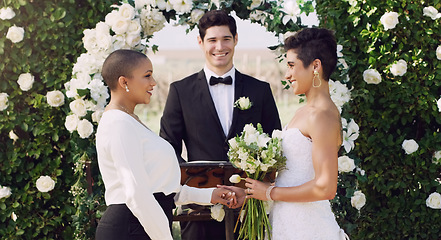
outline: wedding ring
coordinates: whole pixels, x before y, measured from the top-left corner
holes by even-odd
[[[247,188],[247,194],[251,194],[251,191],[250,193],[251,189],[249,188]]]

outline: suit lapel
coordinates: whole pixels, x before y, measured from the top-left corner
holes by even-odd
[[[242,75],[240,72],[236,70],[235,78],[235,82],[234,101],[235,101],[240,98],[243,94],[243,87],[244,87]],[[233,107],[233,115],[232,124],[231,124],[227,138],[228,139],[229,139],[235,136],[231,136],[234,130],[234,127],[237,121],[239,112],[239,109],[235,107]]]
[[[215,120],[217,127],[218,130],[222,135],[225,139],[225,134],[224,132],[220,121],[213,101],[209,90],[208,83],[207,83],[204,71],[203,70],[198,73],[197,78],[197,86],[198,93],[201,97],[201,101],[202,109],[208,109],[208,112],[211,117]],[[213,122],[211,121],[207,121],[207,123]]]

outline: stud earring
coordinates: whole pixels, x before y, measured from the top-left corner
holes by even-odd
[[[129,92],[128,86],[126,84],[125,87],[126,92]]]
[[[313,87],[317,88],[321,86],[322,83],[320,78],[319,75],[318,71],[316,70],[314,70],[313,85]],[[318,79],[319,83],[318,85],[315,85],[315,79]]]

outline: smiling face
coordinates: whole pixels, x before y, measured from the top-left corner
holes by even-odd
[[[312,63],[305,68],[302,61],[297,58],[297,54],[294,49],[287,50],[287,66],[288,68],[285,75],[285,79],[290,82],[292,87],[295,94],[305,94],[311,89],[314,70],[314,67]]]
[[[126,96],[130,98],[135,104],[148,104],[152,95],[152,91],[154,86],[156,85],[156,81],[153,77],[153,67],[151,61],[147,58],[140,60],[137,65],[132,72],[132,76],[127,79],[127,85],[130,91]]]
[[[214,26],[207,29],[203,40],[198,36],[198,41],[201,48],[204,52],[206,60],[206,64],[208,68],[217,74],[222,75],[230,70],[233,66],[233,61],[234,49],[238,41],[237,34],[234,37],[226,24],[221,26]]]

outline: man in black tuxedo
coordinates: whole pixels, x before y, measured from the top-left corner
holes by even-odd
[[[214,10],[206,13],[199,21],[199,31],[198,42],[205,55],[206,62],[204,69],[199,72],[171,84],[161,123],[160,136],[169,141],[174,148],[180,161],[186,161],[181,158],[182,150],[182,141],[184,141],[187,151],[188,161],[204,160],[215,161],[228,161],[227,153],[229,148],[228,140],[240,134],[246,124],[251,123],[255,126],[260,122],[264,131],[271,134],[273,130],[281,128],[279,116],[269,84],[239,72],[233,67],[233,56],[238,39],[236,23],[233,17],[221,10]],[[200,222],[195,221],[181,223],[182,240],[202,240],[225,239],[225,228],[223,222],[219,223],[213,220]],[[248,97],[252,104],[250,108],[242,110],[233,105],[241,97]]]

